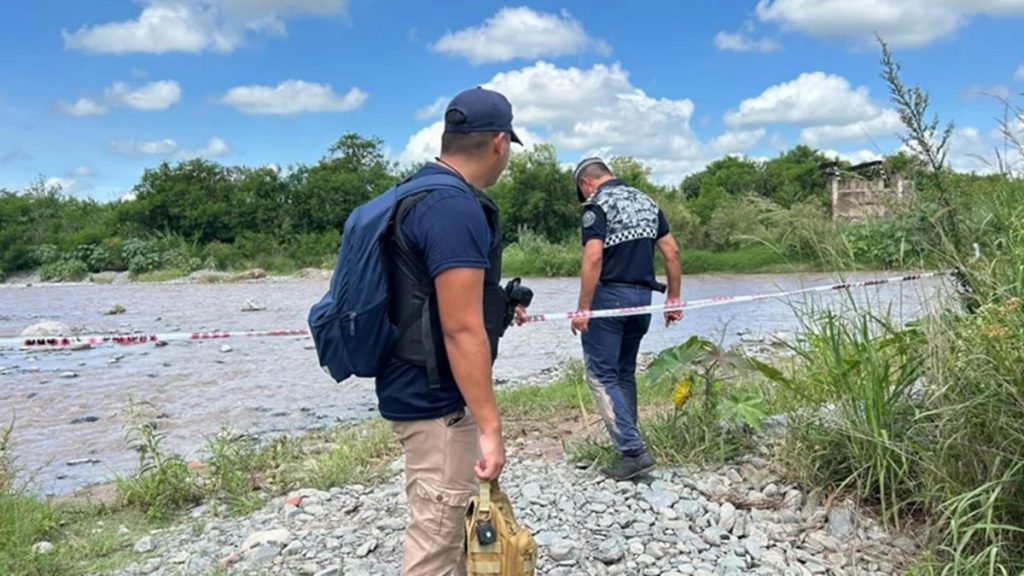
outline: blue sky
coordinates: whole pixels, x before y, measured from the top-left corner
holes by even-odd
[[[534,2],[406,2],[358,0],[41,0],[0,2],[0,187],[17,191],[40,176],[63,185],[67,193],[107,200],[125,196],[148,166],[199,156],[230,164],[286,166],[317,161],[341,134],[351,131],[382,138],[395,161],[414,164],[437,153],[443,103],[461,89],[480,84],[502,90],[513,103],[518,128],[528,143],[551,142],[568,164],[585,154],[634,155],[651,165],[658,180],[672,183],[727,153],[769,158],[801,141],[856,161],[899,150],[898,123],[880,79],[875,31],[890,40],[908,80],[930,90],[936,112],[958,124],[951,160],[961,170],[986,170],[973,154],[991,155],[1001,105],[979,92],[1014,95],[1024,92],[1024,49],[1017,48],[1024,19],[1024,0],[777,0],[602,3],[571,0]]]

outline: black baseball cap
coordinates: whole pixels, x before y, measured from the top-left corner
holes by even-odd
[[[506,132],[510,134],[511,141],[519,144],[523,144],[512,127],[513,114],[511,105],[505,96],[495,91],[489,90],[478,86],[464,91],[455,96],[448,105],[445,115],[445,133]],[[456,110],[459,114],[450,114]]]

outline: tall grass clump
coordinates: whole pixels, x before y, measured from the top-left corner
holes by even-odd
[[[143,511],[151,518],[158,519],[167,518],[202,500],[203,493],[196,474],[189,468],[185,460],[178,455],[166,452],[162,446],[166,434],[159,431],[155,422],[153,406],[149,403],[132,401],[129,407],[126,439],[139,455],[139,468],[131,476],[119,478],[116,483],[118,491],[125,504]]]
[[[525,228],[519,232],[517,241],[507,247],[503,254],[503,272],[510,276],[540,276],[557,277],[574,276],[579,273],[582,252],[578,242],[551,243],[543,237]]]
[[[884,517],[898,524],[905,506],[910,504],[921,487],[921,467],[915,447],[921,441],[918,415],[922,409],[913,401],[923,373],[924,344],[921,332],[913,328],[899,328],[888,315],[856,308],[845,312],[804,310],[802,342],[791,345],[796,361],[787,374],[755,361],[764,374],[780,385],[781,393],[790,397],[782,402],[790,407],[788,433],[781,452],[784,461],[803,483],[833,491],[847,491],[879,507]]]
[[[1011,169],[1016,164],[999,157],[1000,174],[985,177],[956,175],[945,164],[952,128],[929,114],[927,93],[902,83],[899,66],[883,42],[883,74],[906,129],[904,142],[926,166],[919,182],[912,241],[915,260],[952,272],[941,309],[910,325],[898,325],[889,315],[856,307],[842,314],[810,311],[804,314],[804,338],[793,347],[798,362],[786,367],[758,366],[789,395],[789,424],[780,453],[801,481],[834,492],[845,492],[877,507],[892,525],[925,525],[930,546],[912,570],[914,574],[999,575],[1024,573],[1024,345],[1024,206],[1024,182]],[[1024,119],[1019,108],[1003,127],[1008,137],[1018,133],[1007,124]]]
[[[16,477],[16,467],[12,451],[11,438],[14,422],[0,429],[0,574],[33,574],[56,573],[54,558],[34,553],[32,549],[34,544],[52,536],[58,527],[58,521],[53,509],[44,501],[33,497],[27,493]]]

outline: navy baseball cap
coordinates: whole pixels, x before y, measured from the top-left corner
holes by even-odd
[[[506,97],[499,93],[479,87],[463,91],[455,96],[448,105],[445,115],[445,133],[506,132],[510,134],[511,141],[522,145],[522,142],[512,128],[512,107]],[[451,114],[454,110],[462,114]]]

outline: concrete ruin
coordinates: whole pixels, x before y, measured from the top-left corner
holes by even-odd
[[[879,160],[859,164],[842,171],[837,162],[823,166],[830,178],[829,182],[832,201],[832,219],[860,220],[865,218],[886,216],[891,214],[907,201],[913,190],[913,182],[905,179],[900,175],[887,170],[883,161]]]

